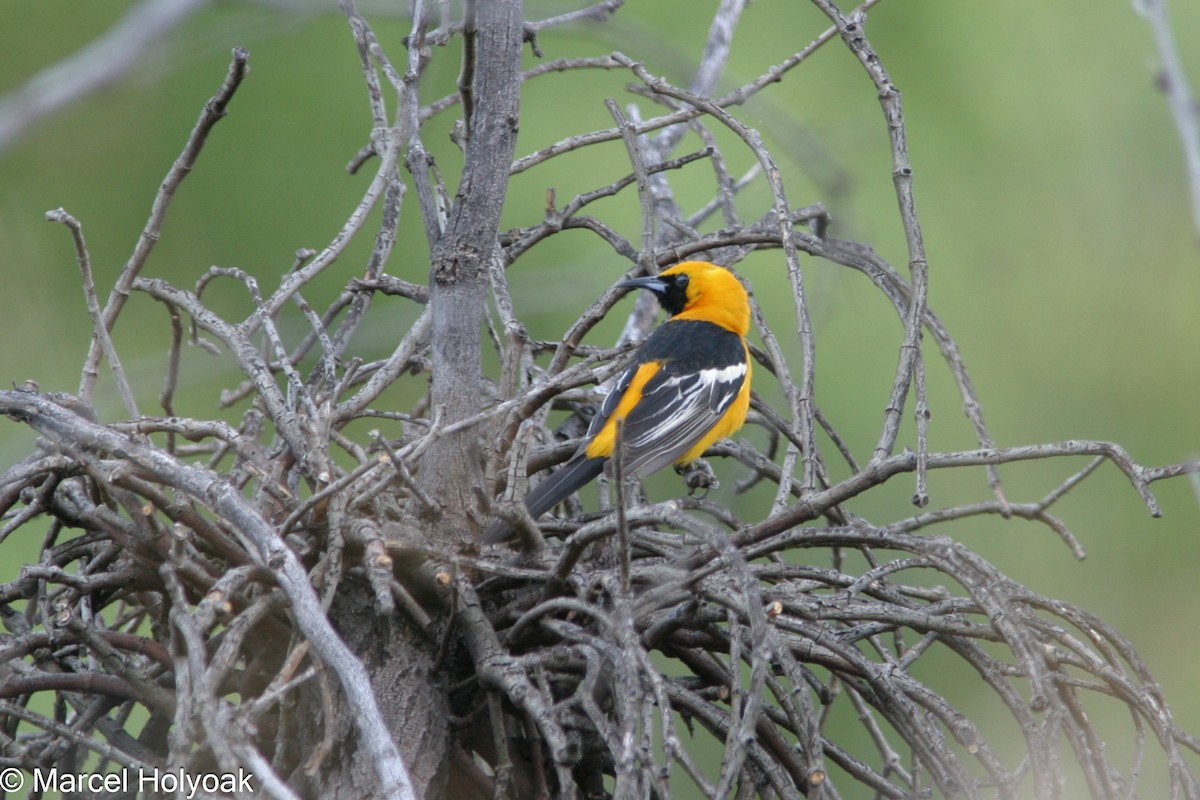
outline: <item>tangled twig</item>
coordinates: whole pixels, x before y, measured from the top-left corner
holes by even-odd
[[[867,2],[848,15],[826,0],[815,0],[834,26],[745,85],[714,98],[745,3],[719,3],[698,75],[683,89],[624,53],[562,58],[519,73],[510,40],[510,80],[594,70],[627,71],[635,106],[600,99],[616,126],[573,135],[472,175],[552,171],[561,156],[620,139],[626,163],[561,204],[554,198],[509,231],[460,236],[454,258],[471,259],[475,288],[490,290],[496,310],[482,321],[499,373],[451,410],[427,386],[455,349],[445,327],[445,285],[394,275],[409,252],[443,270],[448,236],[480,222],[443,180],[423,125],[456,107],[468,116],[452,143],[469,151],[493,110],[480,86],[500,74],[486,51],[491,12],[456,22],[445,4],[416,3],[405,59],[394,59],[351,0],[344,1],[373,123],[351,168],[377,167],[361,200],[326,246],[289,254],[275,286],[236,267],[208,267],[191,290],[143,272],[173,195],[246,72],[242,50],[159,191],[145,232],[102,308],[78,221],[62,210],[52,214],[71,230],[96,333],[77,396],[39,393],[34,386],[0,392],[0,412],[41,434],[36,451],[0,474],[0,544],[28,531],[41,539],[37,557],[0,586],[0,759],[2,766],[250,771],[269,797],[310,797],[366,779],[381,797],[437,793],[447,772],[461,796],[673,797],[690,785],[703,797],[1064,797],[1071,782],[1096,797],[1137,795],[1157,749],[1172,796],[1200,798],[1190,761],[1200,742],[1178,727],[1148,667],[1121,633],[1089,612],[1021,585],[952,537],[956,522],[990,516],[1043,525],[1082,558],[1082,541],[1059,513],[1060,500],[1108,464],[1120,471],[1153,517],[1161,513],[1152,484],[1200,471],[1197,461],[1148,468],[1115,443],[1089,440],[997,447],[956,343],[928,302],[929,271],[914,203],[899,96],[864,31]],[[653,309],[634,309],[617,343],[592,341],[623,293],[605,291],[553,340],[532,337],[506,277],[535,259],[539,245],[569,230],[608,256],[614,280],[697,256],[733,266],[762,250],[778,255],[778,274],[755,276],[754,356],[759,363],[747,437],[714,445],[706,457],[737,476],[738,491],[770,486],[769,499],[736,505],[691,495],[656,503],[618,470],[597,514],[572,499],[559,515],[532,521],[509,501],[576,450],[603,383],[623,366],[628,343],[653,325]],[[837,239],[823,202],[797,203],[798,189],[738,109],[840,38],[870,76],[882,102],[907,248],[908,278],[864,244]],[[865,275],[904,324],[876,446],[862,459],[821,409],[805,270],[816,259]],[[168,308],[170,354],[160,416],[139,411],[109,335],[127,301],[147,298]],[[177,374],[187,344],[222,357],[240,373],[211,419],[176,416]],[[929,446],[925,377],[943,367],[952,375],[979,447],[941,452]],[[1025,501],[1002,492],[997,467],[1076,458],[1041,496]],[[463,541],[491,515],[508,518],[522,534],[522,551],[454,545],[428,532],[453,518]],[[466,57],[458,94],[420,105],[426,66],[458,37]],[[925,478],[942,470],[981,472],[992,494],[979,501],[939,507]],[[386,303],[419,305],[389,354],[376,358],[360,347],[356,333],[389,320]],[[611,0],[511,29],[531,45],[580,19],[608,19],[622,4]],[[868,520],[866,497],[912,473],[917,509]],[[1105,752],[1091,711],[1097,699],[1125,710],[1124,763]],[[128,419],[100,422],[91,403],[105,357],[126,400]],[[765,287],[787,286],[792,330],[773,329],[761,304]],[[239,320],[216,313],[209,292],[216,281],[246,295],[251,311]],[[416,200],[426,247],[396,245],[404,201]],[[604,201],[629,203],[643,212],[634,242],[604,215]],[[336,276],[349,244],[378,224],[361,272]],[[429,470],[429,454],[451,448],[471,469],[448,475]],[[443,703],[443,739],[411,704],[431,696]],[[675,194],[675,181],[700,174],[713,191],[700,200]],[[308,305],[317,278],[337,278],[337,295],[324,309]],[[977,695],[968,703],[948,687],[951,673],[967,676]],[[900,446],[905,408],[916,414],[913,449]],[[756,166],[731,175],[734,153]],[[977,714],[984,697],[999,714]]]

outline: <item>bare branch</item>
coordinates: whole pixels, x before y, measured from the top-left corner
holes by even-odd
[[[106,85],[115,82],[144,57],[147,48],[160,41],[173,29],[207,4],[207,0],[145,0],[132,8],[105,34],[71,56],[43,70],[21,86],[0,99],[0,153],[10,146],[41,119]]]
[[[77,259],[81,272],[86,304],[93,323],[93,337],[99,341],[101,349],[107,358],[127,413],[132,417],[139,416],[136,403],[123,368],[104,321],[98,300],[89,255],[79,221],[61,208],[47,212],[47,219],[65,225],[71,232],[75,245]],[[92,389],[97,376],[94,372],[90,375],[85,372],[84,385],[80,392],[81,399],[86,403],[92,403]]]
[[[105,328],[111,331],[136,279],[160,235],[165,216],[176,191],[183,180],[193,168],[210,132],[217,122],[225,116],[228,105],[248,71],[248,52],[236,47],[227,75],[221,87],[207,102],[183,149],[160,186],[154,200],[149,218],[129,259],[121,271],[104,307],[103,320]],[[80,396],[90,396],[102,351],[99,338],[93,340],[86,359],[80,391]],[[159,1],[158,5],[180,8],[180,3]]]
[[[295,611],[295,622],[314,650],[335,673],[353,709],[355,721],[383,790],[401,797],[415,797],[411,782],[379,712],[364,668],[328,624],[303,568],[292,553],[245,500],[213,473],[182,464],[161,451],[137,443],[27,392],[0,392],[0,413],[19,418],[45,435],[97,453],[111,454],[122,459],[203,505],[231,526],[233,532],[261,566],[272,571]]]
[[[1166,97],[1168,106],[1182,146],[1191,192],[1193,224],[1200,238],[1200,116],[1195,98],[1178,50],[1168,14],[1167,0],[1133,0],[1134,8],[1149,22],[1161,63],[1160,85]]]

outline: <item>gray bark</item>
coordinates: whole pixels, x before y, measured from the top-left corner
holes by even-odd
[[[478,4],[475,33],[468,32],[464,62],[464,82],[472,78],[468,95],[482,101],[463,104],[468,109],[466,154],[463,174],[442,235],[433,249],[430,277],[430,304],[432,319],[432,402],[443,423],[450,424],[478,412],[481,394],[481,342],[487,285],[487,262],[493,255],[515,145],[518,122],[522,28],[520,0],[499,0]],[[420,465],[420,484],[441,506],[441,516],[426,519],[430,539],[441,546],[469,541],[474,522],[470,521],[482,480],[477,430],[466,429],[439,438],[427,451]]]

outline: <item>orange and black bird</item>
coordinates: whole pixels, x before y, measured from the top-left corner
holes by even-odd
[[[670,318],[650,334],[638,348],[631,364],[619,377],[590,424],[581,448],[559,469],[532,489],[523,502],[535,519],[600,474],[613,453],[618,421],[622,421],[621,441],[623,473],[627,475],[647,475],[670,464],[685,465],[699,458],[712,443],[739,430],[746,416],[750,400],[751,365],[745,337],[750,325],[749,297],[738,279],[726,269],[706,262],[690,261],[673,266],[656,276],[625,280],[617,286],[642,288],[653,292]],[[483,543],[494,543],[512,538],[514,531],[508,523],[498,520],[484,534]]]

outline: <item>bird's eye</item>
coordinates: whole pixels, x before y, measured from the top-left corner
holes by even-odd
[[[685,288],[689,281],[688,275],[684,274],[680,274],[675,277],[674,282],[677,287],[681,288]]]

